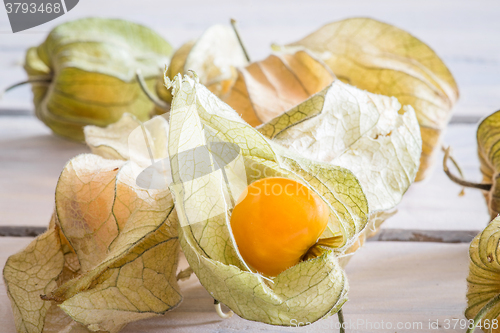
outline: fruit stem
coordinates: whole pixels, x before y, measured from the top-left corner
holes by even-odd
[[[237,21],[235,19],[231,19],[230,21],[234,31],[237,37],[239,43],[244,54],[246,58],[249,63],[251,62],[249,55],[241,37],[240,32],[239,34],[239,29],[237,25]]]
[[[459,174],[461,179],[463,179],[465,178],[461,168],[457,161],[454,158],[450,153],[449,158],[455,167]],[[465,187],[462,187],[461,191],[460,191],[458,196],[462,196],[465,195]],[[446,149],[444,145],[441,145],[441,149],[444,153],[446,150]]]
[[[321,256],[325,251],[324,247],[332,249],[338,248],[343,243],[344,235],[338,235],[327,238],[322,238],[317,241],[314,245],[310,247],[306,253],[302,256],[302,260],[304,261]]]
[[[337,314],[338,314],[338,318],[340,325],[340,333],[345,333],[344,320],[343,312],[342,309],[340,309]]]
[[[450,151],[451,147],[449,147],[445,149],[445,154],[443,160],[443,169],[444,171],[451,181],[455,182],[455,183],[465,187],[474,188],[479,189],[485,191],[490,191],[492,186],[492,184],[480,183],[475,183],[467,181],[456,176],[451,173],[447,166],[447,161],[450,157]]]
[[[231,318],[233,315],[234,313],[231,309],[228,313],[224,313],[221,308],[221,303],[218,301],[214,299],[214,301],[215,309],[217,313],[221,318],[226,319]]]
[[[463,172],[462,172],[461,168],[458,163],[451,154],[451,152],[450,151],[449,158],[450,160],[453,164],[457,170],[459,174],[462,179],[464,178]],[[441,150],[445,153],[447,148],[443,145],[441,146]]]
[[[30,79],[20,82],[14,84],[4,89],[3,93],[7,93],[9,91],[18,87],[29,83],[34,83],[49,84],[53,81],[52,80],[51,78],[40,78],[38,79]]]
[[[474,319],[473,326],[468,328],[467,332],[465,333],[473,333],[477,325],[489,311],[499,303],[500,299],[500,294],[490,300],[477,314]]]
[[[150,92],[148,88],[140,70],[139,68],[136,72],[136,78],[138,82],[141,89],[149,99],[152,102],[159,108],[165,111],[166,113],[170,111],[170,110],[167,104],[163,101],[159,99]]]

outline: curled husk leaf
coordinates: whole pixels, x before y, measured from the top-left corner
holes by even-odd
[[[385,220],[396,213],[394,209],[416,177],[422,146],[419,127],[414,110],[411,106],[402,106],[395,97],[372,94],[336,80],[320,92],[290,110],[257,128],[262,134],[283,146],[307,158],[349,168],[359,180],[362,186],[370,207],[370,223],[351,250],[353,251],[361,246],[366,238],[374,235]]]
[[[252,63],[244,68],[238,68],[236,81],[227,95],[223,97],[224,101],[240,114],[243,119],[252,126],[256,126],[268,121],[295,106],[321,90],[334,80],[335,76],[329,68],[320,60],[307,51],[301,50],[291,54],[274,54],[261,61]]]
[[[438,150],[443,133],[451,116],[451,110],[458,97],[458,88],[452,75],[444,63],[429,46],[405,31],[385,23],[367,18],[351,18],[326,25],[299,41],[283,46],[274,46],[275,50],[286,52],[294,52],[298,49],[308,49],[326,63],[340,80],[370,92],[395,97],[404,105],[411,105],[415,110],[420,127],[423,142],[419,173],[415,180],[420,180],[426,177],[426,172],[432,164],[434,156]]]
[[[172,52],[170,44],[149,28],[127,21],[114,19],[86,18],[62,24],[53,29],[42,44],[27,51],[24,67],[30,79],[47,79],[51,84],[33,83],[32,87],[36,114],[55,134],[75,140],[83,141],[83,127],[89,124],[103,126],[116,122],[126,112],[133,114],[142,121],[149,119],[153,104],[141,90],[135,78],[136,71],[140,70],[148,86],[153,88],[164,64],[168,62]]]
[[[492,184],[490,191],[482,191],[486,200],[491,218],[495,218],[500,212],[500,182],[497,182],[500,168],[500,156],[499,152],[500,132],[500,111],[497,111],[484,119],[479,125],[477,131],[477,144],[480,163],[480,169],[483,176],[483,183],[488,184]]]
[[[194,79],[186,77],[172,82],[174,89],[172,107],[170,112],[169,153],[173,181],[170,188],[174,196],[179,219],[179,234],[182,249],[190,265],[202,284],[216,300],[226,305],[237,314],[246,319],[276,325],[292,326],[293,320],[313,322],[337,312],[346,301],[348,287],[345,273],[338,263],[338,259],[367,225],[368,207],[365,195],[356,177],[346,168],[313,161],[295,154],[268,139],[241,119],[237,113]],[[274,176],[287,177],[297,180],[317,193],[330,208],[330,217],[327,228],[319,240],[336,236],[340,241],[313,259],[305,260],[281,273],[271,281],[250,270],[239,254],[231,233],[229,219],[234,202],[245,189],[247,184],[259,179]]]
[[[14,314],[17,332],[117,332],[129,322],[162,314],[177,306],[182,300],[176,278],[179,247],[177,228],[177,218],[172,197],[168,189],[148,189],[139,187],[136,183],[137,169],[142,167],[132,160],[107,159],[93,154],[84,154],[73,158],[65,167],[58,181],[55,200],[56,206],[48,231],[37,237],[26,249],[8,258],[3,275]],[[145,128],[147,135],[162,137],[153,131],[166,127],[168,123],[163,119],[155,119],[152,125]],[[160,159],[166,152],[166,145],[162,151],[158,149],[153,153]],[[147,156],[135,156],[136,161],[147,160]],[[131,122],[140,123],[132,116],[125,116]],[[129,158],[130,154],[124,153],[124,158]]]
[[[208,89],[218,96],[225,95],[234,83],[236,76],[236,67],[245,66],[247,61],[234,31],[231,27],[224,25],[214,25],[207,29],[200,38],[188,42],[184,44],[176,51],[172,57],[171,62],[167,70],[167,75],[171,80],[178,74],[182,75],[187,74],[189,70],[195,71],[199,77],[200,83],[204,84]],[[156,89],[159,97],[164,101],[170,104],[172,100],[172,96],[169,89],[165,88],[163,82],[163,77],[156,82]],[[155,110],[158,115],[166,111],[156,108]]]
[[[481,319],[482,328],[485,333],[500,332],[498,324],[494,330],[492,327],[493,320],[500,321],[500,259],[499,261],[500,253],[498,245],[500,240],[500,218],[497,217],[478,235],[474,238],[470,245],[469,253],[470,259],[469,270],[469,274],[467,278],[467,307],[465,311],[465,316],[469,319]]]

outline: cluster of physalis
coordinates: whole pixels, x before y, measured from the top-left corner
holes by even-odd
[[[129,322],[162,314],[178,306],[182,299],[182,287],[177,282],[193,272],[215,301],[217,312],[225,318],[235,313],[242,318],[273,325],[290,326],[297,322],[312,323],[340,313],[349,289],[344,267],[349,257],[390,216],[413,180],[423,178],[452,106],[458,96],[455,81],[442,61],[428,46],[402,30],[374,20],[355,18],[329,24],[299,42],[273,48],[277,51],[264,60],[252,64],[236,30],[220,25],[208,29],[198,40],[184,44],[173,54],[171,46],[152,30],[126,21],[91,18],[70,22],[56,28],[41,46],[28,50],[25,67],[32,81],[37,115],[58,135],[85,141],[93,152],[75,157],[66,165],[57,183],[54,214],[47,232],[35,239],[27,249],[10,257],[5,266],[4,277],[19,331],[44,332],[76,328],[116,333]],[[183,252],[190,267],[178,273],[179,251]],[[53,71],[47,53],[57,59],[58,71]],[[160,77],[158,64],[171,63]],[[387,85],[381,84],[378,70],[384,70]],[[395,65],[380,69],[380,59],[387,56],[382,63]],[[223,313],[219,304],[224,304],[233,312]],[[366,29],[367,34],[353,34],[360,29]],[[440,79],[430,80],[429,72]]]

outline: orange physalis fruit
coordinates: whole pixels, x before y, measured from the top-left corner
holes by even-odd
[[[303,184],[291,179],[277,177],[275,178],[265,178],[250,184],[237,201],[231,216],[231,228],[241,256],[250,267],[267,276],[275,276],[298,263],[304,255],[317,241],[327,227],[329,216],[329,207],[316,193]]]

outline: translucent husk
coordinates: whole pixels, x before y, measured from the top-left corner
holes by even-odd
[[[52,30],[45,41],[38,46],[27,50],[24,67],[32,84],[36,116],[46,124],[55,134],[78,141],[83,141],[83,127],[87,125],[105,126],[119,120],[124,113],[134,114],[138,119],[145,121],[149,118],[153,104],[141,90],[135,78],[135,72],[140,69],[146,83],[151,89],[160,75],[162,67],[168,62],[173,50],[170,44],[149,28],[128,21],[113,19],[87,18],[61,24]],[[35,81],[50,81],[49,85]]]
[[[142,148],[120,150],[121,155],[112,148],[103,146],[93,151],[113,159],[106,159],[95,154],[79,155],[68,162],[60,176],[56,189],[56,208],[47,232],[38,237],[26,249],[8,258],[3,275],[13,310],[17,332],[63,332],[77,333],[94,331],[105,332],[117,332],[130,322],[163,314],[177,306],[182,300],[176,277],[179,248],[177,229],[177,218],[172,197],[168,188],[156,189],[139,187],[136,182],[137,172],[143,169],[148,156],[144,156]],[[162,128],[166,129],[167,122],[162,118],[156,118],[144,127],[149,136],[154,132],[157,142],[161,141]],[[125,116],[127,137],[139,123],[134,116]],[[154,152],[156,158],[162,158],[162,151],[158,148]],[[116,147],[121,142],[117,139],[112,146]]]
[[[424,179],[432,168],[436,154],[439,150],[444,131],[451,117],[452,108],[458,98],[458,88],[452,75],[444,63],[430,47],[404,30],[370,18],[361,18],[357,17],[343,20],[327,24],[300,40],[284,46],[273,45],[275,51],[291,53],[301,49],[309,50],[326,63],[340,80],[370,92],[395,97],[404,105],[411,105],[415,110],[420,126],[421,136],[423,141],[419,172],[416,178],[417,181]]]
[[[293,325],[293,319],[312,322],[336,313],[347,299],[347,281],[337,259],[353,242],[365,226],[368,215],[368,206],[360,185],[355,176],[347,169],[302,158],[268,140],[245,122],[228,106],[222,102],[194,79],[186,77],[167,83],[173,86],[173,100],[170,114],[169,151],[173,183],[169,186],[174,195],[179,219],[179,232],[182,248],[187,260],[202,284],[213,297],[243,318],[275,325]],[[289,177],[301,182],[322,197],[331,209],[329,226],[321,238],[341,235],[343,240],[335,250],[327,250],[318,257],[303,261],[271,279],[251,270],[240,256],[231,233],[229,221],[232,206],[249,182],[272,176]],[[216,148],[219,143],[235,149],[233,154],[226,149],[222,153]],[[202,168],[210,165],[209,172]],[[233,159],[225,160],[230,154]]]
[[[236,74],[236,67],[247,65],[247,58],[241,47],[237,36],[232,28],[228,26],[219,24],[209,27],[198,39],[187,42],[177,49],[172,58],[166,74],[171,80],[178,74],[185,75],[190,70],[196,72],[202,84],[219,97],[225,95],[235,82]],[[156,83],[156,91],[161,100],[170,105],[172,101],[172,96],[170,90],[164,87],[163,77],[159,77]],[[165,108],[155,107],[155,114],[162,114],[166,112]]]
[[[497,217],[471,242],[469,252],[470,259],[469,270],[469,274],[467,278],[467,307],[465,311],[465,316],[469,319],[474,319],[474,328],[480,320],[481,326],[485,333],[496,333],[500,332],[499,325],[496,325],[496,329],[492,329],[494,320],[500,322],[500,268],[498,243],[500,239],[500,218]],[[475,330],[472,328],[467,332],[472,332]],[[484,323],[488,323],[486,327]]]

